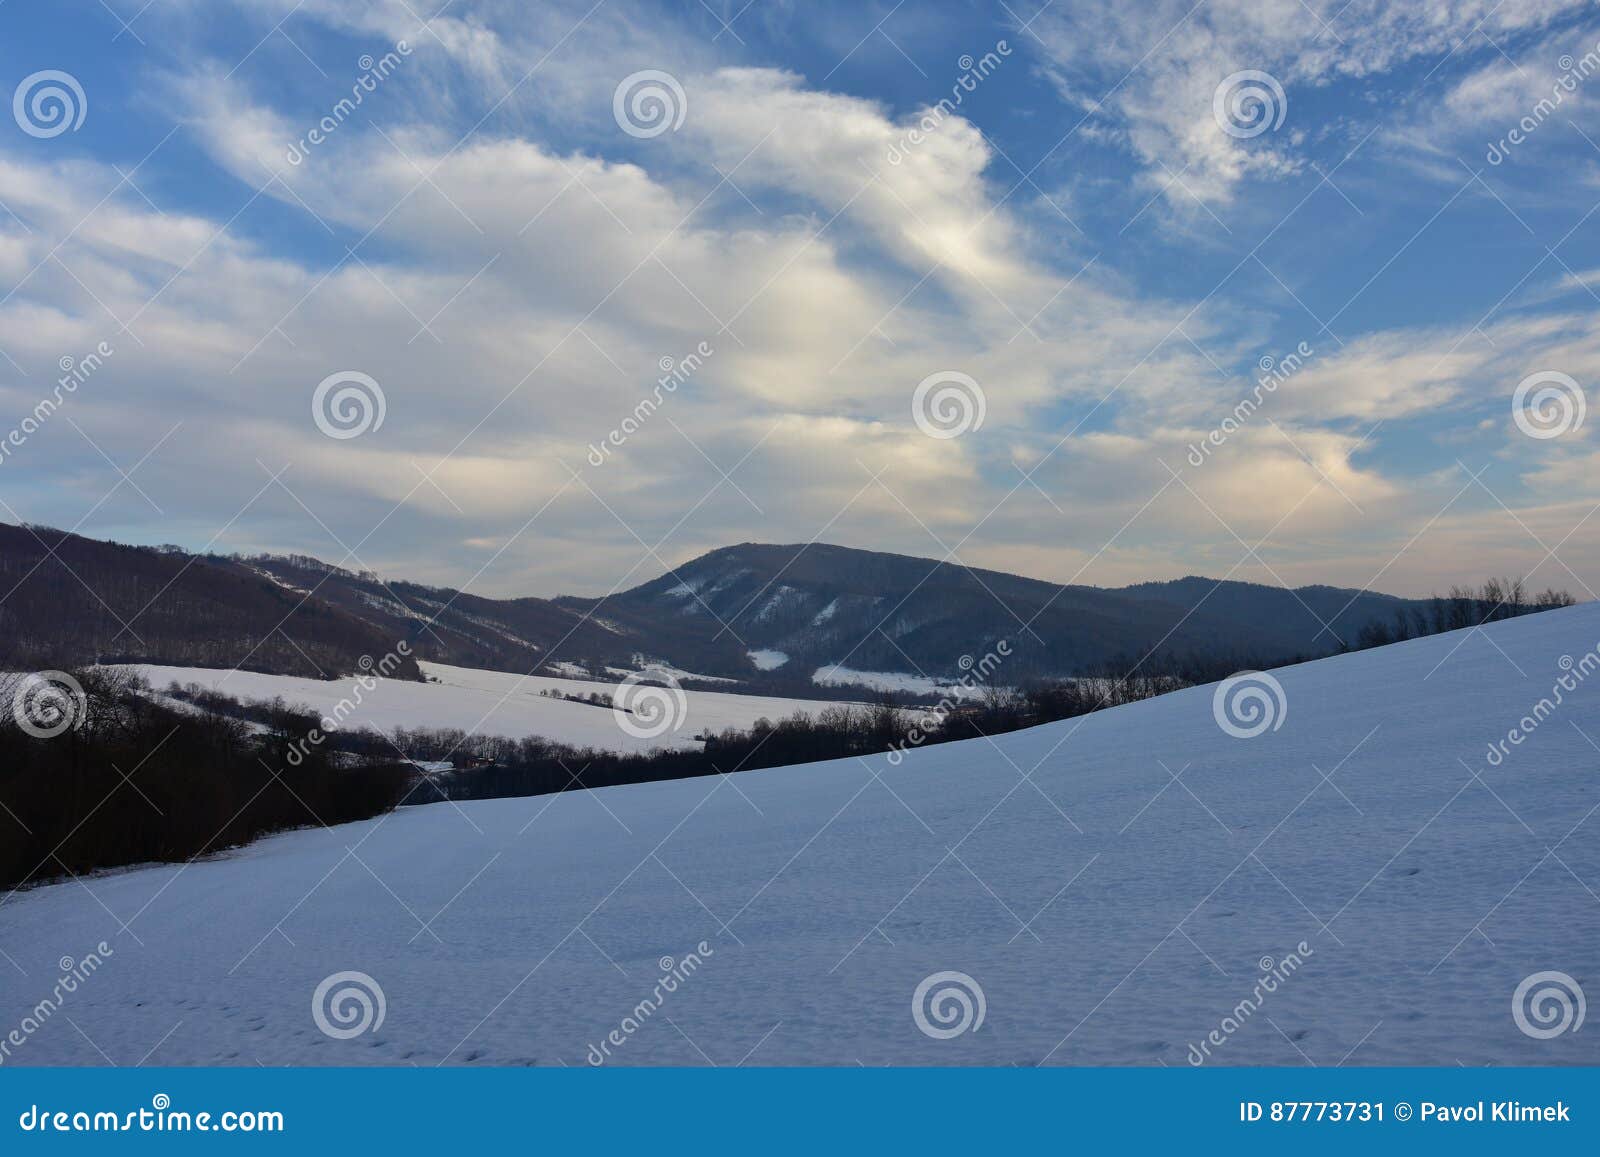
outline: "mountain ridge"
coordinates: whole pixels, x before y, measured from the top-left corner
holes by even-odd
[[[822,543],[739,543],[706,552],[630,589],[597,598],[578,596],[495,598],[351,570],[303,554],[195,555],[170,547],[127,546],[51,529],[0,525],[0,581],[9,578],[10,594],[0,599],[0,660],[63,665],[100,660],[231,666],[324,678],[350,673],[404,639],[415,658],[491,670],[576,674],[607,679],[657,663],[692,681],[697,677],[797,692],[814,688],[818,669],[903,673],[937,679],[955,679],[1004,641],[1006,681],[1070,676],[1150,656],[1207,655],[1260,664],[1331,653],[1355,642],[1364,625],[1420,612],[1426,602],[1318,584],[1292,589],[1195,576],[1109,588],[1064,584],[945,561]],[[47,630],[41,598],[57,609]],[[422,677],[409,660],[402,677]]]

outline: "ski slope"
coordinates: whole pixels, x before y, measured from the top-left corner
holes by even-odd
[[[1555,970],[1600,993],[1600,671],[1588,676],[1493,766],[1486,753],[1548,694],[1570,656],[1573,681],[1596,662],[1600,607],[1592,604],[1281,670],[1279,726],[1239,739],[1219,727],[1208,686],[1012,735],[914,751],[897,767],[880,757],[539,798],[408,808],[374,821],[279,836],[209,863],[150,867],[11,895],[0,907],[0,1030],[21,1022],[55,981],[59,957],[80,958],[103,939],[115,952],[6,1062],[16,1064],[580,1065],[615,1031],[609,1064],[1189,1065],[1191,1046],[1221,1034],[1204,1063],[1267,1065],[1560,1065],[1600,1063],[1600,1024],[1538,1040],[1518,1029],[1511,997],[1524,977]],[[365,972],[384,992],[383,1023],[346,1040],[325,1035],[313,1019],[313,993],[327,976]],[[943,1039],[925,1033],[913,1013],[913,994],[927,977],[963,972],[983,991],[982,1025]],[[1225,1031],[1267,966],[1278,970],[1296,952],[1299,968]],[[697,969],[640,1018],[641,1002],[704,941]]]
[[[243,699],[282,699],[328,714],[344,699],[355,706],[345,718],[348,727],[367,725],[385,733],[397,728],[459,728],[470,733],[517,738],[535,735],[575,746],[627,752],[663,747],[695,747],[692,737],[706,730],[747,729],[761,716],[776,720],[801,712],[814,714],[831,704],[827,702],[684,689],[683,725],[657,738],[642,738],[621,729],[608,708],[547,696],[544,691],[587,696],[595,693],[609,701],[618,684],[579,679],[523,675],[419,662],[430,683],[376,678],[376,688],[356,695],[354,678],[322,680],[221,669],[143,665],[139,667],[155,691],[164,691],[172,682],[193,683]]]

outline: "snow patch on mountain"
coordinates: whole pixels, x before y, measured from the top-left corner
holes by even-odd
[[[246,563],[242,564],[248,570],[266,579],[281,588],[290,592],[304,596],[312,593],[307,589],[291,583],[265,568]]]
[[[768,622],[780,610],[793,603],[805,601],[808,597],[806,593],[792,586],[782,585],[763,602],[753,617],[755,622]]]

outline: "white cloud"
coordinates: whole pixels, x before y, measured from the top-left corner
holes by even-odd
[[[672,562],[729,541],[812,537],[931,555],[962,539],[964,560],[1060,578],[1115,582],[1228,569],[1247,540],[1275,531],[1264,552],[1290,580],[1362,582],[1375,550],[1399,546],[1449,495],[1449,479],[1415,480],[1367,426],[1429,418],[1436,429],[1475,428],[1492,408],[1500,425],[1476,436],[1534,488],[1578,493],[1587,464],[1576,450],[1500,441],[1515,380],[1546,363],[1600,383],[1597,328],[1588,314],[1392,330],[1331,341],[1201,470],[1186,465],[1184,447],[1227,416],[1250,381],[1217,369],[1244,361],[1259,327],[1228,302],[1165,301],[1104,270],[1070,227],[1065,249],[995,187],[996,150],[971,123],[953,116],[894,165],[887,158],[910,122],[869,99],[819,89],[780,69],[680,67],[691,110],[683,131],[636,143],[609,125],[614,68],[539,74],[550,107],[530,116],[519,91],[505,118],[469,134],[397,86],[381,117],[346,122],[295,166],[284,155],[307,125],[243,78],[205,63],[169,83],[193,143],[240,183],[241,218],[151,208],[108,164],[43,164],[0,155],[0,197],[34,229],[0,228],[0,265],[20,286],[0,309],[0,345],[29,375],[5,382],[6,402],[25,406],[62,357],[114,336],[113,365],[72,400],[71,418],[119,463],[133,464],[178,421],[184,426],[138,473],[153,495],[176,503],[159,536],[201,544],[244,508],[218,546],[297,548],[337,556],[358,542],[359,562],[430,581],[462,581],[511,541],[476,591],[545,592],[660,568],[642,542]],[[1158,16],[1105,9],[1104,68],[1139,69],[1103,112],[1144,160],[1183,168],[1205,195],[1224,196],[1249,174],[1295,166],[1291,139],[1247,149],[1213,131],[1210,94],[1223,69],[1260,66],[1257,43],[1294,84],[1391,67],[1447,37],[1422,17],[1374,16],[1398,44],[1356,24],[1371,12],[1360,2],[1338,24],[1349,45],[1328,44],[1298,3],[1207,8],[1143,63]],[[17,461],[65,489],[55,521],[71,522],[116,480],[73,428],[54,424]],[[386,392],[383,430],[347,443],[321,438],[310,420],[311,390],[329,372],[369,372]],[[525,46],[475,15],[453,16],[423,66],[429,92],[456,66],[485,88]],[[953,442],[924,438],[910,418],[911,390],[930,372],[970,373],[988,398],[985,427]],[[680,358],[704,340],[715,352],[597,469],[585,454],[649,395],[663,357]],[[323,4],[305,10],[343,29],[402,36],[405,7]],[[101,510],[112,526],[149,525],[138,496],[124,489]],[[273,221],[290,212],[311,238],[280,243]],[[1490,19],[1536,25],[1545,9],[1515,6]],[[560,136],[538,126],[571,111],[577,130]],[[1062,52],[1063,75],[1087,82],[1082,58]],[[1035,25],[1054,44],[1066,33],[1046,16]],[[431,548],[460,542],[459,559]]]
[[[1308,124],[1296,114],[1299,97],[1329,83],[1392,76],[1402,90],[1420,86],[1436,58],[1459,51],[1464,56],[1486,48],[1486,38],[1527,33],[1582,7],[1578,0],[1528,0],[1522,4],[1483,0],[1436,0],[1400,5],[1380,0],[1356,0],[1337,9],[1328,23],[1300,0],[1217,0],[1196,6],[1191,0],[1166,0],[1136,5],[1102,0],[1049,6],[1030,26],[1046,46],[1061,85],[1092,117],[1120,127],[1135,155],[1150,169],[1150,181],[1178,205],[1192,193],[1205,201],[1227,202],[1246,176],[1278,176],[1297,171],[1301,163],[1299,141]],[[1244,139],[1225,132],[1213,115],[1213,98],[1224,79],[1246,69],[1267,72],[1284,88],[1288,109],[1281,128]],[[1449,98],[1464,110],[1501,100],[1510,83],[1494,63],[1471,85],[1458,87]]]

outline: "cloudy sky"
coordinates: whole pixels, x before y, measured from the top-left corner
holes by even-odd
[[[1600,375],[1600,15],[1565,0],[1214,0],[841,3],[432,0],[72,0],[0,8],[0,76],[15,95],[0,154],[0,518],[197,550],[290,551],[486,594],[606,593],[723,544],[820,539],[1104,586],[1195,573],[1294,585],[1319,581],[1412,594],[1501,571],[1591,597],[1600,585],[1600,413],[1579,421]]]

